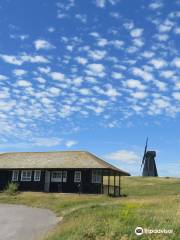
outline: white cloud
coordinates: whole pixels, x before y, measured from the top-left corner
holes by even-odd
[[[43,78],[41,77],[38,77],[34,78],[34,79],[41,83],[45,83],[47,81]]]
[[[52,69],[48,66],[49,67],[38,67],[38,69],[41,73],[45,73],[46,74],[50,72],[51,70]]]
[[[13,72],[15,76],[21,76],[26,74],[28,72],[22,69],[14,69]]]
[[[106,3],[106,0],[96,0],[96,5],[101,8],[104,8]]]
[[[41,98],[41,102],[45,105],[44,106],[48,107],[48,105],[52,103],[52,100],[46,97],[42,97],[44,98]]]
[[[25,39],[29,38],[29,35],[22,35],[14,34],[10,34],[10,37],[13,39],[20,39],[22,41],[27,40]]]
[[[124,46],[124,41],[120,40],[115,40],[108,42],[113,46],[118,49],[122,48],[123,44]]]
[[[143,52],[142,56],[146,58],[151,58],[156,54],[154,52],[150,51],[147,51]]]
[[[55,48],[55,46],[54,46],[50,43],[48,41],[41,39],[37,39],[39,40],[34,41],[34,43],[36,50],[44,49],[47,50]]]
[[[158,26],[159,33],[160,32],[168,32],[173,28],[171,27],[173,26],[169,25],[162,24]]]
[[[53,80],[62,81],[63,81],[65,76],[63,76],[65,75],[59,72],[50,72],[49,75]]]
[[[157,34],[154,36],[157,40],[162,41],[167,41],[169,39],[169,35],[165,34]]]
[[[156,86],[156,88],[157,86],[159,90],[162,91],[166,91],[167,90],[167,86],[166,83],[163,82],[158,80],[155,80],[153,81]]]
[[[178,81],[179,82],[175,82],[175,89],[178,90],[180,89],[180,82]]]
[[[138,51],[138,47],[134,46],[131,46],[127,48],[127,52],[131,54],[136,53]],[[130,59],[129,62],[131,61]]]
[[[135,92],[131,93],[131,96],[137,99],[143,99],[147,97],[147,93],[142,91],[138,91],[140,92]]]
[[[91,91],[87,88],[83,88],[79,90],[79,93],[83,95],[90,95],[91,93]]]
[[[106,2],[108,1],[110,4],[115,5],[119,0],[95,0],[95,3],[97,7],[104,8],[106,6]]]
[[[145,16],[148,22],[148,26],[152,28],[152,34],[148,36],[145,34],[146,30],[140,22],[136,26],[133,21],[126,20],[118,10],[119,6],[111,8],[110,4],[114,4],[115,2],[107,0],[100,3],[103,6],[107,5],[107,15],[115,24],[113,28],[107,26],[107,31],[103,32],[96,25],[91,29],[87,26],[84,30],[84,34],[89,35],[89,41],[82,36],[75,34],[76,30],[73,34],[68,35],[64,32],[60,39],[60,45],[55,47],[61,54],[46,52],[46,55],[34,50],[36,54],[30,53],[26,41],[14,51],[19,54],[0,54],[0,58],[1,64],[10,63],[18,66],[8,66],[1,73],[6,75],[0,75],[0,80],[8,80],[1,83],[1,88],[0,99],[5,99],[2,105],[2,109],[7,110],[9,105],[5,106],[5,100],[14,99],[18,99],[18,103],[11,108],[7,115],[1,115],[1,108],[0,111],[0,118],[7,118],[11,125],[19,123],[13,119],[21,119],[23,123],[38,125],[40,121],[47,121],[47,125],[51,123],[52,131],[54,130],[53,123],[57,121],[61,121],[61,118],[67,118],[62,120],[62,127],[71,123],[75,125],[76,115],[84,117],[100,114],[102,118],[100,119],[99,124],[108,126],[108,122],[112,124],[116,115],[120,114],[122,118],[133,115],[135,111],[146,115],[152,102],[155,109],[162,109],[157,113],[166,115],[168,110],[170,111],[170,106],[166,107],[168,102],[180,112],[179,104],[175,99],[179,98],[178,94],[180,87],[178,76],[178,69],[180,66],[180,60],[178,56],[178,51],[174,47],[175,38],[168,42],[164,42],[168,37],[171,38],[171,34],[166,33],[165,30],[172,28],[172,35],[178,26],[176,22],[177,13],[175,13],[173,18],[174,26],[166,20],[171,19],[170,15],[163,17],[158,10],[151,16]],[[46,42],[39,41],[40,35],[32,41],[37,40],[35,45],[37,50],[44,49],[50,49],[49,44],[54,44],[54,41]],[[48,32],[48,25],[45,29],[45,33],[51,37],[58,37],[58,33],[49,33],[54,31],[54,28]],[[66,11],[66,4],[60,3],[64,5],[64,13],[69,18],[64,21],[70,21],[73,17],[71,13]],[[125,24],[122,30],[126,36],[122,36],[118,27],[121,19]],[[110,18],[111,12],[118,13],[114,15],[119,20]],[[78,29],[82,24],[75,19],[75,23]],[[156,32],[161,24],[162,33]],[[158,94],[158,100],[154,101],[154,94]],[[74,15],[78,13],[78,9],[73,9]],[[104,10],[99,9],[100,13],[105,14]],[[153,20],[157,25],[151,26]],[[164,99],[163,97],[168,96],[170,100]],[[78,14],[76,18],[80,19],[82,17]],[[144,49],[140,50],[144,43]],[[66,47],[73,51],[69,52]],[[22,43],[18,38],[16,41]],[[109,115],[109,119],[105,118]],[[29,127],[27,130],[31,131]]]
[[[113,78],[116,79],[122,79],[123,78],[123,74],[118,72],[113,72],[112,75]]]
[[[137,38],[133,39],[134,46],[135,45],[138,47],[142,47],[144,45],[144,41],[140,38]]]
[[[77,77],[73,79],[73,84],[76,86],[81,86],[82,82],[83,84],[83,79],[81,77]]]
[[[177,57],[173,59],[172,63],[175,67],[180,68],[180,57]]]
[[[99,115],[105,110],[101,107],[91,105],[87,105],[86,108],[91,110],[95,112],[94,113],[97,115]]]
[[[175,99],[179,101],[180,101],[180,92],[175,92],[172,94]]]
[[[16,101],[14,100],[11,101],[0,101],[0,107],[1,111],[10,112],[8,111],[12,110],[12,107],[13,109],[16,104]]]
[[[120,14],[117,12],[110,12],[110,16],[116,19],[119,19],[120,18]]]
[[[32,84],[28,81],[24,80],[19,80],[17,83],[18,86],[23,87],[30,87],[31,85]]]
[[[133,29],[134,25],[135,24],[131,21],[124,23],[123,25],[126,30],[130,30]]]
[[[86,58],[78,56],[78,57],[75,58],[78,63],[84,65],[88,62]]]
[[[20,65],[18,66],[22,65],[23,62],[22,59],[19,58],[15,56],[2,54],[0,56],[2,60],[6,62],[7,63],[16,65]]]
[[[163,6],[162,2],[160,1],[156,1],[152,2],[149,6],[150,9],[155,10],[159,8],[162,8]]]
[[[170,13],[169,12],[169,17],[172,18],[179,18],[180,16],[180,11],[174,11]]]
[[[105,69],[103,65],[102,64],[98,64],[94,63],[92,64],[88,64],[88,69],[87,73],[91,75],[102,77],[104,77],[105,73],[105,71],[104,73]]]
[[[88,56],[95,60],[100,60],[104,58],[106,54],[106,51],[96,50],[92,51],[89,51],[88,55],[90,55]]]
[[[22,55],[21,58],[23,62],[24,64],[24,62],[39,63],[47,63],[50,61],[48,59],[43,56],[39,55],[33,55],[35,56],[27,55]]]
[[[149,81],[153,79],[153,75],[149,72],[141,69],[142,68],[135,67],[133,69],[132,67],[132,72],[134,76],[136,76],[140,77],[146,81]]]
[[[61,91],[60,89],[55,87],[51,87],[50,89],[49,87],[49,91],[51,95],[55,97],[58,96],[59,96],[59,95]]]
[[[131,164],[138,163],[140,158],[134,151],[122,150],[118,150],[118,151],[110,153],[106,155],[105,154],[105,158],[110,159],[108,160],[113,160],[123,162],[129,164]]]
[[[67,16],[69,15],[62,13],[58,12],[57,17],[57,18],[61,19],[69,17]]]
[[[136,29],[131,30],[130,35],[131,33],[131,36],[136,38],[141,36],[143,32],[143,29],[139,28],[134,28]]]
[[[174,30],[175,35],[176,34],[180,34],[180,27],[176,27]]]
[[[78,142],[74,140],[70,140],[65,143],[66,147],[70,148],[71,147],[78,144]]]
[[[113,5],[114,5],[120,1],[118,0],[108,0],[110,4],[111,3]]]
[[[166,71],[162,71],[160,74],[161,76],[168,79],[169,78],[173,77],[174,73],[173,71],[168,70]]]
[[[100,38],[99,40],[98,38],[98,43],[96,44],[100,47],[103,47],[107,45],[108,45],[108,40],[104,38]]]
[[[145,90],[146,86],[142,84],[139,80],[130,79],[128,80],[123,82],[124,86],[130,88],[136,88],[140,90]]]
[[[0,92],[0,99],[8,98],[9,96],[9,92],[5,91],[4,92]]]
[[[162,59],[153,59],[148,63],[150,63],[157,69],[159,69],[165,67],[167,65],[166,61],[165,61]]]
[[[51,33],[55,31],[55,28],[53,27],[48,27],[47,31],[48,29],[48,33],[49,31]]]
[[[85,24],[87,21],[87,16],[84,14],[77,14],[76,13],[75,18],[79,20],[83,23]]]
[[[0,54],[0,58],[5,62],[11,64],[21,66],[24,62],[39,63],[48,63],[49,61],[48,59],[43,56],[39,55],[30,55],[24,54],[19,56],[15,56],[11,55]]]
[[[55,137],[51,137],[49,138],[37,138],[33,139],[33,140],[32,144],[36,146],[49,147],[51,147],[56,146],[61,144],[62,141],[63,140]]]
[[[143,109],[141,106],[135,104],[130,107],[137,113],[141,112]]]
[[[107,87],[107,91],[105,92],[105,96],[106,95],[111,98],[113,99],[111,100],[115,100],[116,97],[120,95],[120,93],[114,88],[109,84]]]
[[[9,78],[7,76],[0,74],[0,81],[3,80],[1,81],[6,80]]]
[[[90,36],[93,36],[95,38],[99,38],[100,36],[101,35],[97,32],[92,32],[91,31]]]
[[[170,106],[169,102],[167,100],[161,99],[156,99],[155,98],[154,103],[158,108],[166,108]]]

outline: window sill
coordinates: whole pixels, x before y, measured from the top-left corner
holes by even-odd
[[[21,182],[31,182],[31,180],[22,180],[21,178]]]

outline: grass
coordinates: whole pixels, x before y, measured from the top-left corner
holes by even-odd
[[[18,192],[18,184],[14,183],[10,183],[12,182],[8,183],[8,184],[4,192],[5,193],[9,195],[16,195]]]
[[[122,193],[127,195],[127,197],[119,198],[113,198],[101,195],[86,195],[64,194],[30,193],[32,192],[23,193],[13,196],[9,196],[3,193],[0,194],[0,202],[22,204],[35,207],[39,207],[51,209],[53,211],[59,216],[64,216],[62,222],[51,232],[45,237],[45,240],[127,240],[140,239],[134,234],[134,229],[138,226],[150,229],[173,229],[173,234],[160,234],[144,235],[139,238],[142,239],[172,239],[176,240],[180,238],[180,179],[166,178],[152,178],[130,177],[124,177],[122,180]]]

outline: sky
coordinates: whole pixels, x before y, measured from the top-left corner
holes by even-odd
[[[180,41],[180,0],[91,0],[87,1],[81,0],[33,0],[29,1],[19,0],[5,0],[0,2],[0,125],[0,152],[27,151],[87,150],[120,168],[129,172],[133,175],[140,175],[142,170],[140,169],[146,138],[149,137],[148,149],[157,151],[156,163],[159,175],[164,176],[180,177],[180,57],[179,53]]]

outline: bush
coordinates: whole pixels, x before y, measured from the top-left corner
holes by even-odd
[[[8,183],[8,184],[4,192],[9,195],[16,195],[18,192],[18,184],[16,183]]]

